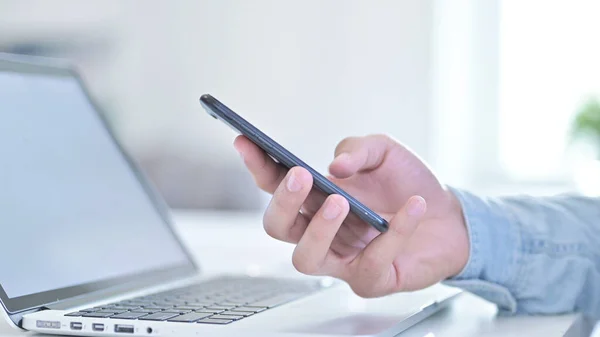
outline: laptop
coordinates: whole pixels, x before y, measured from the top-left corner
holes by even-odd
[[[0,186],[1,244],[0,299],[3,317],[15,328],[49,334],[85,336],[286,336],[393,336],[445,307],[461,293],[458,289],[437,285],[421,291],[398,294],[376,299],[363,299],[353,294],[347,284],[326,278],[276,275],[253,277],[242,275],[202,275],[198,263],[203,257],[191,257],[175,233],[165,204],[116,140],[75,70],[67,65],[44,59],[0,54]]]

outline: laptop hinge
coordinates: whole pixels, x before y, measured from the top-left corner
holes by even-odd
[[[16,313],[9,313],[9,317],[14,324],[18,327],[22,329],[23,329],[22,323],[22,319],[25,315],[45,310],[46,310],[50,309],[46,307],[37,307],[39,308],[28,309],[30,310],[23,311]]]

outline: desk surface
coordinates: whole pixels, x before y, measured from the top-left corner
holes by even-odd
[[[184,241],[205,273],[212,274],[227,272],[255,274],[268,273],[296,273],[291,264],[292,245],[276,241],[266,235],[262,229],[261,214],[231,213],[190,213],[182,212],[175,215],[177,225],[175,229]],[[438,313],[405,332],[401,337],[420,337],[519,336],[561,337],[566,331],[575,319],[574,315],[538,317],[497,317],[495,306],[469,294],[465,294],[451,305],[449,309]],[[0,337],[34,336],[13,329],[0,320]],[[210,261],[201,257],[210,256],[219,251],[220,261]]]

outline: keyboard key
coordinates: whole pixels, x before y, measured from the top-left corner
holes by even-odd
[[[133,302],[125,303],[121,303],[125,305],[138,306],[150,305],[153,303],[150,301],[131,301]]]
[[[179,314],[175,313],[161,312],[157,312],[159,313],[150,314],[146,316],[139,318],[142,320],[161,321],[167,320],[176,316],[179,316]]]
[[[82,309],[79,311],[83,312],[94,312],[102,310],[102,308],[94,307],[96,308],[92,308]]]
[[[269,308],[285,303],[289,302],[301,296],[301,294],[293,293],[295,294],[283,294],[273,297],[248,304],[247,306],[252,307],[265,307]]]
[[[163,311],[159,309],[152,309],[142,308],[140,309],[136,309],[135,312],[144,313],[153,313]]]
[[[153,305],[157,307],[161,307],[166,308],[173,307],[176,305],[174,304],[169,302],[159,301],[155,301],[157,302],[153,302]]]
[[[63,316],[76,317],[80,317],[85,314],[87,313],[85,312],[70,312],[72,313],[68,313]]]
[[[228,300],[226,301],[217,303],[217,304],[214,305],[225,306],[240,306],[245,304],[248,302],[245,300]]]
[[[167,303],[171,303],[175,305],[178,304],[185,304],[186,302],[186,300],[182,298],[167,298],[163,300],[165,301],[163,302]]]
[[[211,313],[187,313],[189,314],[180,315],[176,317],[169,319],[170,322],[187,322],[191,323],[210,316],[213,314]]]
[[[246,317],[256,314],[253,312],[235,311],[225,311],[221,313],[221,315],[225,315],[240,316]]]
[[[244,306],[240,306],[229,310],[234,311],[251,312],[256,313],[261,312],[267,309],[267,307],[254,307]]]
[[[234,320],[238,320],[244,318],[244,316],[228,315],[218,314],[220,315],[216,315],[209,317],[212,319],[218,319],[227,320],[229,319]]]
[[[171,308],[173,307],[164,307],[152,305],[148,305],[150,306],[144,306],[143,309],[148,310],[161,311],[165,309]]]
[[[206,318],[197,322],[197,323],[208,324],[228,324],[234,321],[232,320],[214,319],[210,318]]]
[[[209,299],[204,296],[200,296],[196,295],[189,298],[189,301],[194,302],[206,304],[212,304],[216,302],[211,299]]]
[[[190,302],[186,303],[189,305],[200,306],[207,307],[205,306],[215,305],[215,302],[213,301],[192,301],[194,302]]]
[[[203,306],[194,306],[187,305],[183,306],[176,306],[175,309],[182,310],[192,310],[190,311],[198,310],[204,308]],[[169,311],[173,311],[171,310],[169,309]]]
[[[115,306],[110,309],[117,308],[115,309],[129,310],[133,310],[141,308],[140,306],[124,305],[119,304]]]
[[[235,306],[221,306],[213,305],[215,306],[210,305],[212,306],[207,306],[206,309],[213,310],[227,310],[237,307]]]
[[[198,309],[200,310],[195,310],[195,312],[202,313],[210,313],[217,314],[222,312],[226,310],[210,309]]]
[[[108,313],[118,314],[123,313],[129,311],[127,310],[122,309],[118,308],[114,308],[115,307],[111,308],[107,308],[96,312],[98,312],[103,313],[101,312]]]
[[[139,312],[126,312],[111,317],[109,318],[118,319],[137,319],[144,316],[149,315],[149,313]]]
[[[212,297],[214,298],[207,299],[203,301],[197,302],[194,303],[201,303],[205,305],[217,305],[217,303],[223,302],[229,300],[227,297]]]
[[[186,310],[174,308],[175,309],[168,309],[163,312],[165,312],[181,314],[186,314],[191,312],[194,310]]]
[[[188,305],[187,304],[185,301],[180,301],[182,302],[168,302],[158,303],[154,305],[163,306],[168,306],[172,307]]]
[[[236,297],[228,298],[227,301],[231,301],[237,303],[239,303],[243,305],[248,303],[250,302],[254,302],[259,300],[262,299],[262,296],[238,296],[240,297]]]
[[[107,318],[116,314],[113,312],[109,312],[97,311],[99,312],[84,313],[86,314],[82,315],[83,317],[100,318]]]

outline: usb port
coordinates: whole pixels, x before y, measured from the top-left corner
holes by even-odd
[[[95,331],[104,331],[104,324],[100,323],[93,323],[92,326],[92,330]]]
[[[117,333],[134,333],[134,326],[132,325],[124,325],[119,324],[115,325],[114,331]]]
[[[71,322],[70,325],[71,330],[82,330],[82,328],[83,326],[81,322]]]

